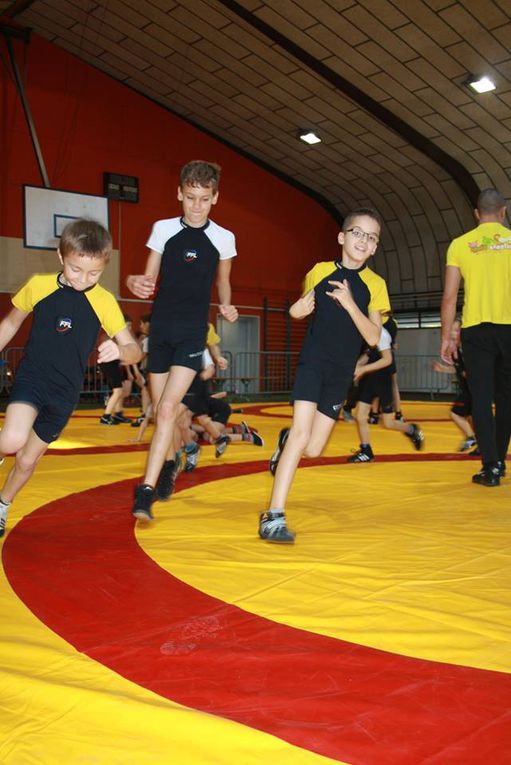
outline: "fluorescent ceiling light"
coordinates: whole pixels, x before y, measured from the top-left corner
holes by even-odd
[[[496,87],[495,83],[488,77],[484,76],[484,77],[478,79],[474,78],[470,78],[467,83],[470,87],[478,93],[483,93],[491,91],[495,89]]]
[[[321,138],[317,134],[311,130],[301,130],[299,133],[299,138],[306,143],[311,145],[316,144],[321,142]]]

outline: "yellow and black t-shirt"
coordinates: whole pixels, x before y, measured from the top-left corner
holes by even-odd
[[[32,372],[41,384],[58,391],[63,398],[70,401],[75,400],[81,389],[89,355],[94,347],[101,326],[110,337],[121,331],[126,324],[116,299],[111,293],[98,284],[84,291],[77,291],[60,283],[59,273],[34,275],[12,298],[13,306],[24,312],[33,312],[33,323],[20,370]]]
[[[305,277],[303,295],[313,289],[315,293],[315,309],[308,327],[301,358],[302,361],[331,361],[348,368],[355,364],[360,352],[362,337],[346,310],[325,293],[335,288],[328,281],[348,281],[355,302],[364,315],[368,316],[370,312],[378,311],[383,314],[390,312],[390,304],[385,280],[364,264],[360,269],[350,269],[343,267],[340,261],[318,262]]]
[[[498,324],[511,324],[511,231],[498,223],[482,223],[476,228],[453,240],[447,251],[447,266],[453,266],[459,269],[463,278],[465,294],[462,321],[462,326],[465,328],[487,322]]]

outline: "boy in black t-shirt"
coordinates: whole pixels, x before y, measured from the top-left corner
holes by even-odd
[[[127,327],[115,297],[97,283],[109,260],[112,243],[109,233],[97,222],[89,220],[76,220],[66,226],[62,232],[58,252],[62,268],[60,273],[34,275],[12,298],[13,308],[0,324],[0,351],[8,344],[29,314],[33,312],[32,328],[22,361],[17,371],[0,436],[0,458],[8,454],[16,454],[16,460],[0,492],[0,536],[4,535],[8,508],[15,496],[30,478],[37,463],[53,440],[58,438],[77,404],[89,355],[94,347],[100,328],[104,328],[109,337],[98,348],[98,364],[118,360],[126,363],[137,363],[141,350]]]

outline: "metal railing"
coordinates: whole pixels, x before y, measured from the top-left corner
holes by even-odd
[[[231,395],[249,398],[269,398],[289,393],[292,387],[299,353],[295,352],[237,352],[223,351],[223,356],[230,362],[227,370],[219,370],[216,380],[216,389],[225,391]],[[419,393],[429,395],[433,398],[439,394],[448,394],[454,391],[453,376],[433,371],[433,363],[439,357],[431,355],[397,355],[396,362],[400,391],[405,394]],[[93,351],[89,358],[81,394],[82,399],[89,401],[102,401],[108,389],[97,363],[97,351]],[[23,347],[11,347],[0,354],[0,395],[8,394],[24,351]]]

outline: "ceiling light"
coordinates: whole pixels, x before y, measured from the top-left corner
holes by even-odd
[[[316,144],[321,142],[321,138],[313,131],[308,129],[306,130],[299,130],[298,136],[301,140],[310,145]]]
[[[483,93],[491,91],[495,89],[496,87],[495,83],[488,77],[485,76],[480,78],[471,77],[467,82],[468,86],[478,93]]]

